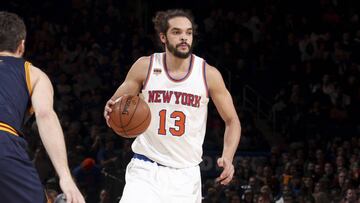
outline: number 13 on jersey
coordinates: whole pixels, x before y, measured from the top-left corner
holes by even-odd
[[[159,124],[158,134],[162,135],[166,135],[167,131],[167,127],[169,131],[173,136],[178,136],[178,137],[182,136],[185,132],[185,123],[186,115],[181,111],[174,111],[169,113],[169,116],[166,109],[164,109],[159,112],[160,121]],[[166,126],[166,119],[170,119],[168,118],[174,119],[174,127],[170,127]]]

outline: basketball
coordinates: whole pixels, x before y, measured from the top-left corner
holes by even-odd
[[[133,138],[144,132],[148,127],[150,123],[151,119],[151,114],[150,109],[147,103],[142,99],[138,96],[134,96],[124,95],[120,100],[116,100],[116,102],[111,108],[113,109],[109,115],[109,122],[110,126],[116,134],[126,138]]]

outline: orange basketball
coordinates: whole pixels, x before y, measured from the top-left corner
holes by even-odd
[[[150,123],[151,119],[151,114],[150,109],[146,102],[138,96],[133,96],[125,95],[112,106],[112,111],[109,115],[109,123],[114,132],[123,137],[128,138],[133,138],[144,132],[148,127]]]

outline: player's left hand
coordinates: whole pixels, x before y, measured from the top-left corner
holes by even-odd
[[[231,160],[228,159],[224,157],[220,157],[217,161],[218,166],[221,168],[223,168],[223,170],[221,174],[217,179],[216,177],[216,182],[220,182],[220,184],[225,185],[229,184],[233,177],[234,173],[234,167]]]

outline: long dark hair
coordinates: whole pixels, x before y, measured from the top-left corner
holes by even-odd
[[[194,18],[190,12],[191,11],[187,11],[179,9],[169,9],[171,10],[162,11],[158,11],[153,19],[154,27],[155,31],[156,29],[157,34],[164,33],[166,33],[169,28],[169,20],[176,17],[185,17],[189,19],[192,24],[193,33],[194,33],[195,35],[197,26],[194,21]]]

